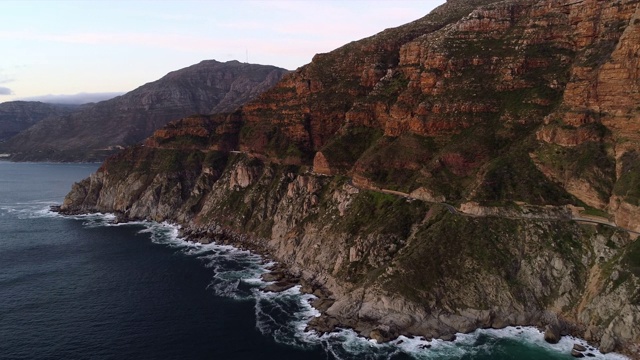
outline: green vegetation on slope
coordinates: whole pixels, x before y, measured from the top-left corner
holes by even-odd
[[[491,162],[483,179],[476,193],[475,199],[485,204],[495,204],[513,201],[521,201],[536,205],[562,205],[576,202],[574,198],[559,185],[551,181],[538,170],[525,149],[520,147],[502,155]]]
[[[633,205],[640,206],[640,154],[634,150],[626,153],[621,157],[622,169],[621,173],[614,187],[614,193],[619,196],[623,196],[624,200]]]
[[[335,135],[321,150],[322,153],[330,164],[337,169],[344,171],[348,170],[363,153],[382,136],[382,131],[379,129],[364,127],[350,127],[342,130],[341,133]]]
[[[553,169],[556,174],[560,174],[564,178],[569,178],[582,179],[591,185],[598,193],[603,202],[607,202],[611,194],[615,175],[615,161],[608,153],[604,144],[597,142],[586,142],[573,147],[565,147],[553,144],[543,144],[536,152],[538,158],[541,163]]]

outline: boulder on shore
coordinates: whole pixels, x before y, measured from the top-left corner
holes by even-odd
[[[572,349],[571,354],[572,356],[578,358],[582,358],[586,356],[581,352],[574,349]]]
[[[548,325],[545,327],[544,336],[544,340],[549,343],[552,344],[556,344],[559,342],[561,337],[560,330],[557,326],[553,325]]]
[[[583,352],[587,350],[588,349],[584,346],[576,343],[576,344],[573,345],[573,350],[580,351],[578,352]]]

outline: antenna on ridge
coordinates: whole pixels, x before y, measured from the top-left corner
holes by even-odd
[[[248,49],[246,49],[246,63],[249,63],[248,53]]]

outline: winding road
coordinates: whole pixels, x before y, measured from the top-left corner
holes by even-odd
[[[443,205],[452,215],[471,217],[496,217],[512,219],[541,220],[572,221],[586,223],[597,224],[607,226],[636,235],[640,235],[640,231],[637,231],[621,227],[613,223],[607,221],[590,218],[586,218],[573,216],[565,218],[566,217],[556,217],[556,218],[548,216],[544,217],[526,216],[485,215],[479,215],[466,213],[461,211],[452,205],[444,202],[431,202],[429,203]],[[371,191],[403,197],[408,199],[429,202],[412,196],[411,194],[392,190],[378,188],[361,184],[355,184],[352,178],[349,178],[348,184],[358,189]]]

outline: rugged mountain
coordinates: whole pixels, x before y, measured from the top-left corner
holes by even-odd
[[[189,117],[169,124],[144,142],[108,159],[95,175],[75,185],[62,206],[62,212],[109,211],[130,219],[143,218],[180,223],[191,238],[235,243],[269,254],[310,284],[308,290],[328,293],[334,301],[321,301],[324,316],[312,322],[317,329],[329,329],[341,323],[380,340],[406,333],[449,338],[454,332],[513,324],[546,326],[548,339],[571,332],[599,345],[603,351],[619,350],[640,359],[640,229],[639,102],[640,0],[552,0],[451,0],[423,18],[315,57],[311,63],[284,77],[278,85],[231,114]]]
[[[0,104],[0,142],[4,141],[44,119],[50,117],[60,116],[69,113],[77,108],[78,106],[50,104],[39,102],[13,101],[11,102],[5,102]]]
[[[13,154],[11,159],[15,161],[93,161],[100,160],[126,146],[136,144],[170,121],[194,114],[207,114],[232,111],[241,105],[274,85],[288,70],[270,66],[249,64],[232,61],[222,63],[211,59],[195,65],[169,73],[159,80],[144,85],[124,95],[86,107],[81,111],[55,118],[47,119],[23,132],[0,146],[0,151]]]

